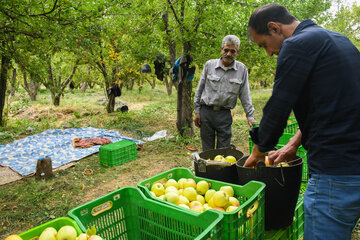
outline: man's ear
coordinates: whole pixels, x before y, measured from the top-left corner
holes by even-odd
[[[267,23],[267,28],[268,26],[269,33],[279,33],[280,31],[280,25],[278,23],[270,21],[270,22]]]

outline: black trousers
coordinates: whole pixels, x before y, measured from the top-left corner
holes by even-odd
[[[233,118],[232,120],[231,110],[222,108],[215,111],[213,107],[202,105],[200,111],[201,128],[200,129],[202,144],[202,149],[203,151],[215,149],[215,139],[216,141],[216,148],[220,148],[229,147],[231,142],[232,130],[232,126]]]

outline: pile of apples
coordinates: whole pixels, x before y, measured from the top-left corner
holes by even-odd
[[[96,235],[92,235],[90,236],[86,233],[82,233],[78,236],[77,237],[77,232],[73,226],[66,225],[66,226],[61,227],[58,232],[55,228],[51,227],[46,228],[41,234],[39,238],[39,240],[102,240],[101,236]]]
[[[222,186],[218,191],[210,188],[211,184],[204,180],[197,182],[191,178],[182,178],[177,181],[174,179],[169,179],[165,182],[156,182],[151,187],[151,193],[154,197],[200,213],[209,209],[213,209],[224,212],[234,212],[240,205],[238,199],[234,197],[234,189],[230,186]]]

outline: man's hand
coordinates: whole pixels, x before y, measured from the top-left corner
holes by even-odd
[[[253,128],[253,124],[259,123],[255,120],[250,120],[249,119],[248,124],[251,128]]]
[[[194,117],[194,123],[196,127],[200,127],[201,126],[200,115],[199,113],[196,113]]]
[[[286,145],[280,149],[275,151],[271,151],[268,153],[268,157],[270,165],[276,165],[282,162],[286,162],[294,160],[296,158],[297,148],[292,146],[291,144],[288,144]]]
[[[257,145],[255,145],[251,154],[246,161],[243,167],[254,167],[256,166],[258,162],[262,161],[265,162],[265,153],[260,152]]]

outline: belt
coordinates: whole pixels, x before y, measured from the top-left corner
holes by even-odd
[[[202,105],[202,106],[212,109],[213,111],[228,110],[230,110],[226,108],[221,106],[217,106],[211,105],[212,106],[208,105]]]

